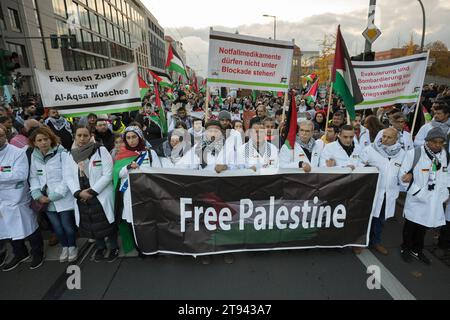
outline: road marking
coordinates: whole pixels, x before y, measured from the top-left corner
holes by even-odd
[[[394,300],[416,300],[416,298],[412,295],[408,289],[404,287],[401,283],[381,262],[370,250],[366,249],[360,254],[356,255],[360,261],[364,264],[367,269],[370,266],[374,265],[379,267],[381,272],[381,284],[383,288],[387,291]]]

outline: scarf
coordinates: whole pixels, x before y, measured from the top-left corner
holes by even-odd
[[[270,159],[271,157],[271,151],[270,144],[264,141],[264,143],[262,147],[258,150],[255,144],[252,140],[249,140],[249,142],[245,144],[245,153],[244,155],[246,163],[248,164],[250,156],[251,157],[255,157],[255,151],[260,156],[266,161]],[[251,154],[250,152],[250,145],[252,145],[253,146]],[[261,149],[263,148],[264,152],[261,156]]]
[[[96,143],[92,141],[81,147],[72,148],[71,153],[74,160],[77,164],[86,160],[92,156],[99,147],[100,146]]]
[[[354,145],[353,141],[352,144],[350,146],[346,146],[342,143],[340,139],[337,139],[337,140],[341,147],[342,147],[349,157],[350,157],[354,150],[355,145]]]
[[[301,147],[303,150],[307,150],[311,154],[315,145],[315,140],[312,138],[310,139],[308,143],[304,143],[297,135],[296,141]]]
[[[71,133],[72,131],[70,127],[70,123],[65,119],[66,118],[60,117],[56,119],[52,117],[48,117],[50,118],[46,119],[45,123],[47,126],[49,122],[52,124],[55,129],[55,130],[59,131],[63,129],[64,128],[69,132]]]
[[[199,150],[195,150],[200,153],[202,154],[198,154],[200,159],[201,159],[201,165],[204,169],[207,165],[207,154],[210,153],[214,157],[218,155],[222,149],[224,144],[224,140],[223,137],[219,138],[220,139],[215,139],[215,137],[212,137],[210,141],[203,140],[201,144],[197,144],[200,146]]]
[[[434,153],[425,143],[424,148],[428,157],[432,160],[432,165],[429,172],[428,181],[428,189],[429,191],[433,191],[435,187],[437,171],[441,169],[441,163],[438,154]]]
[[[433,119],[431,122],[432,127],[435,128],[440,128],[443,132],[447,134],[450,129],[450,119],[449,119],[445,122],[437,122],[437,121]]]
[[[394,157],[401,151],[402,147],[402,145],[398,142],[397,142],[393,145],[389,146],[382,144],[381,138],[377,140],[377,141],[373,143],[373,146],[376,151],[381,155],[386,158],[390,158]]]

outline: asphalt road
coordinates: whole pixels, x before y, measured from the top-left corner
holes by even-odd
[[[42,267],[36,270],[29,270],[27,262],[10,272],[0,272],[0,299],[96,299],[125,299],[230,300],[250,299],[254,300],[339,299],[389,300],[396,299],[450,299],[450,265],[450,254],[444,259],[440,260],[432,254],[434,238],[434,231],[428,231],[426,254],[434,261],[430,267],[418,261],[407,264],[401,260],[399,249],[401,241],[402,218],[397,218],[386,223],[384,234],[384,243],[391,253],[386,257],[366,249],[361,255],[354,255],[350,249],[317,249],[290,251],[277,251],[254,253],[236,253],[234,264],[226,264],[220,255],[214,256],[212,264],[204,266],[200,260],[192,257],[174,256],[168,255],[142,259],[132,255],[127,257],[123,256],[113,263],[101,262],[97,263],[92,260],[93,245],[84,240],[79,241],[83,249],[77,264],[80,268],[80,279],[81,289],[69,290],[66,283],[68,263],[57,262],[59,247],[48,248],[46,261]],[[367,272],[369,266],[376,266],[380,271],[381,289],[368,289],[367,282],[371,275]]]

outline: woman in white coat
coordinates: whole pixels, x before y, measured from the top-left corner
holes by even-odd
[[[95,262],[105,260],[106,248],[105,238],[107,237],[110,245],[110,251],[106,259],[110,263],[117,258],[119,253],[117,239],[117,227],[115,223],[114,210],[114,203],[112,179],[113,167],[113,161],[111,156],[106,148],[97,144],[93,140],[87,127],[78,127],[75,132],[75,142],[66,163],[64,174],[66,178],[67,184],[72,194],[75,198],[75,219],[81,236],[96,239],[96,251],[94,256]]]
[[[33,132],[29,139],[29,146],[34,149],[31,156],[30,177],[30,188],[33,199],[47,206],[46,213],[62,247],[62,251],[60,257],[60,262],[75,261],[78,255],[78,251],[76,245],[76,227],[74,219],[74,199],[68,188],[63,175],[63,168],[68,156],[66,149],[59,144],[59,139],[49,127],[40,127]]]
[[[368,147],[364,149],[360,157],[362,162],[366,165],[376,167],[379,171],[379,178],[376,201],[373,207],[371,228],[370,233],[370,240],[369,245],[382,254],[387,255],[388,251],[381,243],[381,236],[385,220],[394,217],[396,201],[399,195],[400,189],[400,183],[398,178],[398,174],[405,155],[405,152],[398,140],[399,134],[397,130],[393,128],[383,129],[382,137]]]
[[[149,168],[162,168],[161,163],[155,151],[146,148],[145,139],[143,133],[139,127],[131,126],[126,128],[123,136],[124,144],[123,148],[132,153],[137,161],[132,161],[130,164],[121,168],[119,174],[120,180],[120,190],[123,194],[123,202],[122,219],[127,221],[129,223],[133,223],[132,209],[131,194],[129,186],[129,173],[135,170]],[[120,150],[118,156],[121,156]]]
[[[403,232],[402,257],[406,262],[410,262],[411,258],[415,258],[427,264],[432,263],[423,253],[425,233],[428,228],[436,228],[445,225],[446,222],[443,204],[449,197],[448,185],[449,185],[446,153],[443,148],[446,140],[446,134],[439,128],[433,128],[428,133],[425,139],[425,145],[419,148],[418,159],[416,165],[414,160],[416,149],[408,151],[403,162],[399,175],[400,178],[407,188],[407,195],[404,210],[405,222]]]
[[[30,207],[31,198],[29,194],[29,189],[27,180],[29,172],[28,160],[25,151],[7,143],[6,134],[6,128],[0,124],[0,241],[7,239],[11,240],[14,255],[12,259],[3,267],[3,271],[9,271],[15,268],[30,257],[29,252],[24,242],[25,239],[29,240],[31,247],[31,254],[33,258],[29,269],[34,269],[42,265],[43,259],[43,244],[42,237],[37,222],[36,216]],[[0,248],[1,259],[0,264],[6,263],[6,252]]]

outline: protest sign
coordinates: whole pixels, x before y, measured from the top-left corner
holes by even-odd
[[[112,68],[66,72],[62,72],[47,70],[35,70],[36,75],[44,107],[50,107],[57,108],[60,114],[67,116],[79,116],[91,113],[103,114],[129,111],[138,109],[141,105],[136,64],[129,64]]]
[[[367,245],[371,214],[376,193],[378,171],[373,168],[360,168],[351,173],[346,169],[321,169],[307,174],[287,169],[257,174],[245,171],[223,172],[219,175],[212,172],[202,171],[153,169],[130,174],[130,185],[132,197],[133,225],[136,242],[141,251],[145,254],[165,253],[191,255],[195,255],[242,251],[296,249],[319,247],[339,247]]]
[[[261,90],[269,90],[286,92],[289,87],[289,82],[291,71],[294,46],[292,42],[267,39],[221,32],[210,31],[208,74],[208,85],[233,88],[241,88]]]
[[[418,54],[389,60],[365,62],[353,61],[352,63],[364,101],[355,107],[356,110],[389,106],[398,103],[416,103],[421,93],[426,71],[428,55],[427,53]]]

